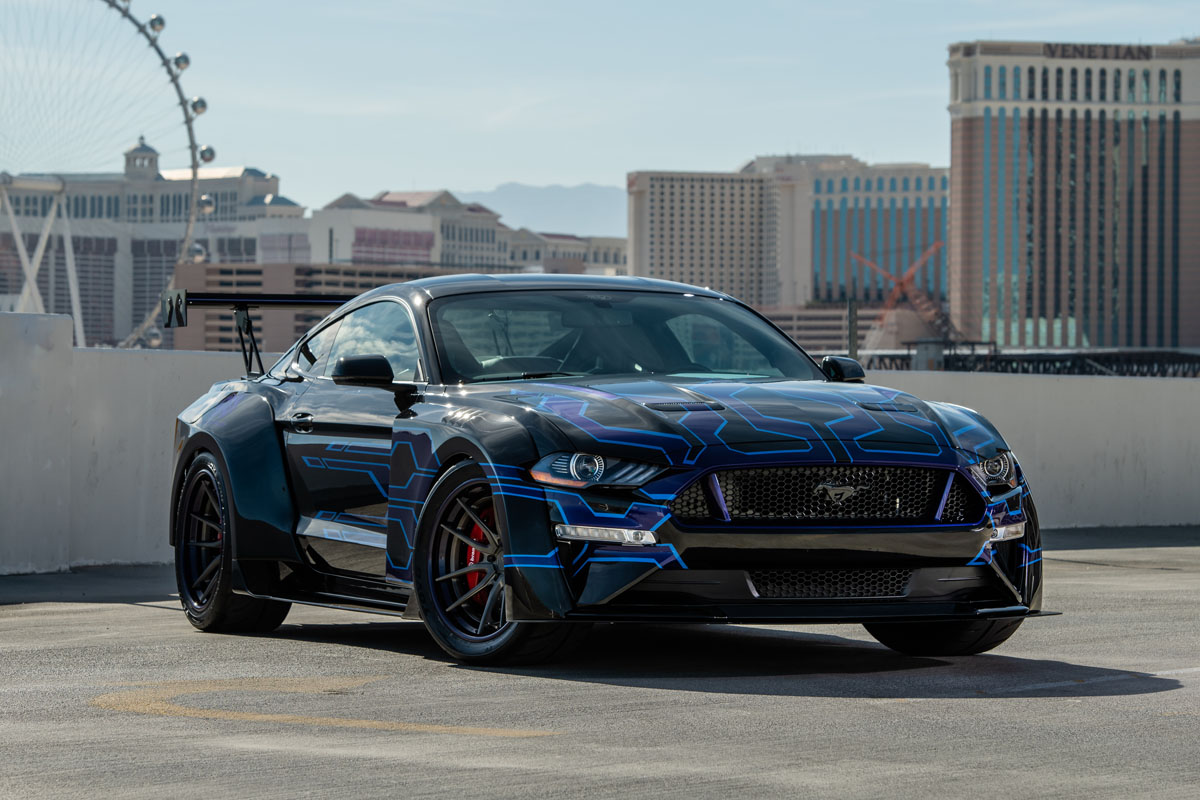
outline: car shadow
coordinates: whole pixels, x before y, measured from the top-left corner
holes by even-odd
[[[1180,688],[1180,682],[1170,678],[1048,659],[1007,656],[1000,651],[971,657],[949,658],[912,657],[900,654],[875,643],[828,634],[744,626],[648,625],[596,625],[585,642],[568,656],[544,665],[505,667],[453,666],[467,671],[617,686],[693,692],[801,697],[855,697],[881,699],[921,699],[1049,697],[1091,697],[1151,694]],[[341,625],[285,625],[270,636],[350,646],[449,661],[418,622],[380,623]]]

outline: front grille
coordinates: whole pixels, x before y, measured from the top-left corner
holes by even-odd
[[[707,498],[702,486],[702,482],[697,481],[680,493],[671,503],[671,511],[675,516],[689,520],[703,520],[712,516]]]
[[[834,569],[820,570],[776,569],[750,570],[748,574],[758,596],[762,598],[781,599],[822,599],[881,598],[900,597],[904,595],[913,573],[912,569],[881,568],[877,569]]]
[[[976,521],[981,516],[978,507],[978,493],[973,490],[962,477],[958,476],[954,481],[947,497],[946,504],[941,516],[941,521],[947,523],[968,523]]]
[[[920,468],[888,467],[829,466],[825,467],[792,467],[733,470],[718,473],[718,480],[732,520],[915,520],[928,513],[935,483],[936,471]]]
[[[943,469],[891,466],[807,465],[799,466],[751,468],[715,472],[720,498],[701,480],[687,487],[670,504],[671,513],[684,524],[723,524],[722,501],[730,522],[744,524],[818,524],[822,523],[870,525],[969,524],[982,517],[982,500],[961,475],[955,475],[940,519],[938,513],[950,473]]]

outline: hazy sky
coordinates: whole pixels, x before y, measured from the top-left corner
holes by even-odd
[[[188,51],[193,63],[184,80],[186,91],[207,97],[210,110],[197,123],[201,139],[217,148],[219,165],[254,165],[282,175],[284,193],[307,206],[322,205],[344,191],[423,188],[486,189],[504,182],[623,185],[626,172],[638,169],[730,170],[757,153],[846,152],[869,160],[949,163],[946,46],[951,42],[984,38],[1092,42],[1163,42],[1200,33],[1196,2],[984,0],[878,2],[738,0],[603,0],[325,0],[132,0],[135,11],[165,16],[164,47]]]

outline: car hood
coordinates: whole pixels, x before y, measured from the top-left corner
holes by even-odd
[[[535,408],[580,448],[634,455],[637,450],[655,460],[675,464],[696,464],[711,447],[727,447],[744,454],[805,456],[826,461],[901,460],[922,463],[955,461],[952,450],[965,450],[985,457],[1004,444],[995,429],[975,412],[957,406],[926,402],[908,393],[871,385],[789,380],[721,380],[668,382],[656,379],[579,379],[518,383],[494,398]]]

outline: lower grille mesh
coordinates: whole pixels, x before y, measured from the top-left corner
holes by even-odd
[[[771,569],[751,570],[747,573],[759,597],[766,598],[809,599],[882,598],[903,596],[913,573],[913,569],[881,568],[877,569],[831,569],[821,570]]]

